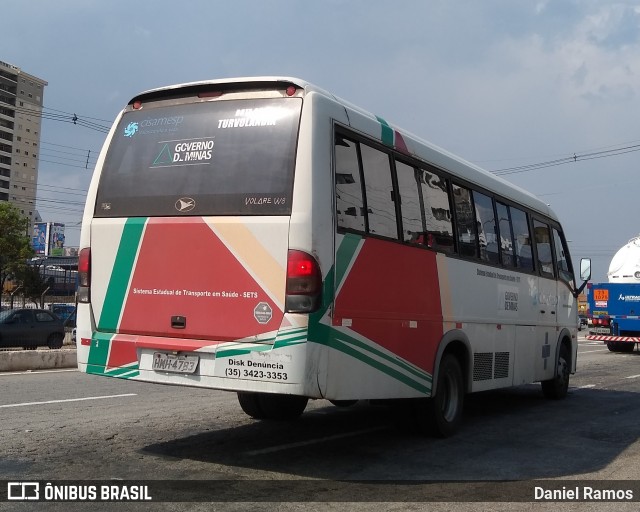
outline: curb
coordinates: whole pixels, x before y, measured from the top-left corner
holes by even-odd
[[[47,349],[43,350],[13,351],[0,352],[0,372],[36,370],[77,367],[77,358],[76,349]]]

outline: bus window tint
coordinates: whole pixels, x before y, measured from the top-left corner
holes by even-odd
[[[533,264],[533,257],[530,232],[526,213],[514,207],[509,207],[512,223],[513,231],[515,242],[515,248],[517,268],[527,271],[532,271],[534,267]]]
[[[421,188],[424,206],[425,221],[429,246],[435,249],[451,253],[455,251],[453,232],[451,210],[446,180],[440,176],[420,168],[418,177]]]
[[[499,235],[500,239],[499,246],[502,264],[507,267],[514,267],[515,265],[514,246],[508,207],[500,202],[496,202],[496,210],[498,219]]]
[[[413,167],[401,162],[396,161],[396,171],[401,203],[403,235],[403,241],[413,243],[426,244],[424,223],[418,186],[416,171]]]
[[[492,198],[475,191],[473,193],[478,231],[478,235],[480,248],[480,256],[482,260],[495,264],[499,263],[498,247],[496,229],[496,225]]]
[[[537,220],[534,220],[534,228],[536,249],[538,261],[540,265],[541,276],[554,278],[553,257],[551,247],[551,239],[550,230],[548,225]]]
[[[363,212],[363,204],[361,183],[356,143],[336,135],[335,154],[336,169],[335,173],[336,187],[336,210],[338,227],[352,230],[365,231],[365,218]]]
[[[564,235],[554,228],[552,230],[553,234],[555,251],[559,277],[573,287],[574,277],[570,259],[568,257],[569,252],[568,252]]]
[[[456,213],[456,219],[457,233],[459,252],[461,256],[470,257],[478,257],[477,229],[471,195],[471,192],[467,189],[454,184],[453,191]]]
[[[155,107],[152,101],[145,109],[125,111],[111,141],[102,169],[95,207],[95,217],[131,217],[187,215],[282,215],[291,214],[297,135],[302,102],[298,99],[280,99],[235,100],[220,102],[181,103],[177,100],[166,101]]]
[[[390,167],[389,155],[366,145],[360,144],[364,177],[369,230],[371,234],[397,239],[398,235],[394,202],[392,201],[393,189]]]

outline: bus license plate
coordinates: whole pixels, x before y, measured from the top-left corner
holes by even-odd
[[[155,352],[153,358],[152,370],[178,373],[184,373],[191,374],[195,372],[199,361],[199,356],[189,355],[178,355]]]

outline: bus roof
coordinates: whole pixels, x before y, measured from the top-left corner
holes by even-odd
[[[409,132],[385,119],[385,123],[395,132],[399,133],[406,146],[406,153],[458,177],[517,202],[548,217],[557,220],[557,216],[549,206],[533,194],[494,174],[424,139]],[[339,103],[354,114],[364,117],[380,124],[380,117],[311,83],[296,77],[278,76],[256,76],[218,79],[183,83],[152,89],[136,95],[129,103],[157,98],[174,92],[189,90],[199,90],[214,85],[232,87],[238,84],[246,84],[252,87],[267,87],[273,85],[293,85],[304,90],[304,94],[317,93]]]

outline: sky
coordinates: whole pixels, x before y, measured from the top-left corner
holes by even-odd
[[[105,139],[105,131],[125,104],[140,91],[171,84],[230,77],[271,75],[300,77],[502,177],[542,198],[558,214],[567,236],[575,267],[583,256],[592,258],[593,282],[604,281],[613,254],[640,232],[640,205],[637,194],[640,182],[640,2],[628,0],[332,0],[181,0],[3,0],[0,59],[46,81],[39,167],[38,210],[44,221],[66,223],[67,246],[78,245],[82,211],[93,165]]]

